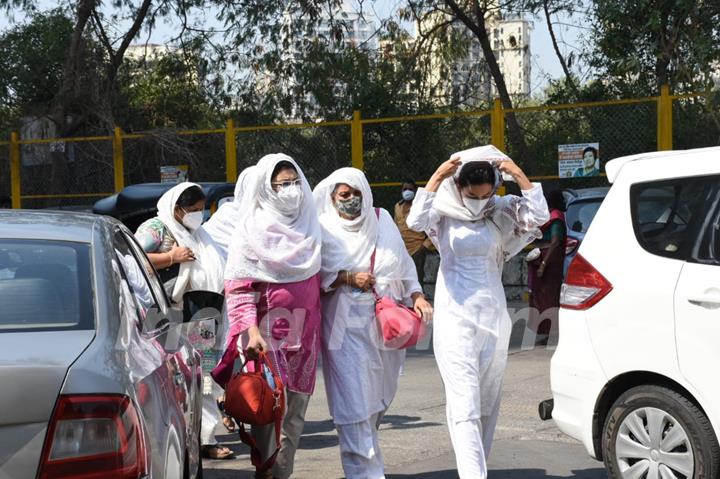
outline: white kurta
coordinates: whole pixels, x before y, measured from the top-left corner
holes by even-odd
[[[472,222],[439,215],[432,205],[436,194],[419,189],[407,220],[410,228],[427,232],[439,251],[441,259],[435,295],[434,352],[446,390],[448,423],[461,478],[485,478],[487,471],[486,463],[499,410],[502,380],[505,368],[511,326],[502,281],[502,264],[537,237],[537,228],[546,222],[549,215],[540,184],[523,193],[523,197],[495,197],[495,205],[485,218]]]
[[[405,354],[405,350],[385,350],[376,323],[373,294],[369,292],[364,293],[347,285],[343,285],[323,296],[323,369],[330,413],[335,423],[340,425],[362,422],[388,408],[396,393],[399,373]],[[421,292],[414,263],[403,246],[399,251],[396,246],[403,244],[398,230],[389,214],[381,209],[378,232],[378,256],[392,247],[397,259],[397,267],[402,269],[396,276],[415,279],[402,281],[400,285],[388,282],[378,274],[376,289],[380,296],[389,295],[398,300],[407,300],[414,292]],[[323,272],[323,285],[331,284],[337,276],[336,272]],[[368,272],[370,268],[370,255],[362,261],[367,266],[354,272]]]

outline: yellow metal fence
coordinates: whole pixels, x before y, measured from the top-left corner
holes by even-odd
[[[116,127],[111,135],[81,138],[43,139],[22,139],[14,132],[8,141],[0,141],[0,195],[10,195],[14,208],[84,205],[121,190],[127,184],[159,180],[159,166],[188,164],[192,181],[235,181],[240,170],[254,163],[264,154],[283,151],[300,160],[311,182],[315,183],[337,168],[351,165],[365,171],[377,192],[389,202],[392,198],[388,187],[397,186],[406,178],[427,179],[439,162],[458,149],[491,143],[515,157],[532,177],[557,181],[557,144],[600,142],[601,160],[645,151],[720,145],[720,119],[710,93],[675,96],[664,86],[657,97],[520,108],[505,110],[497,99],[492,109],[388,118],[365,118],[356,110],[351,120],[298,124],[251,126],[237,125],[231,118],[222,129],[126,133]],[[507,116],[510,112],[514,114],[525,135],[530,158],[519,158],[507,140]]]

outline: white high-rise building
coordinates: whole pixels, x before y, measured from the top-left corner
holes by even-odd
[[[467,55],[463,58],[457,59],[447,66],[441,59],[441,45],[431,50],[429,81],[434,85],[436,102],[443,105],[450,102],[473,106],[489,103],[494,98],[498,96],[497,89],[485,59],[481,45],[475,34],[465,27],[456,25],[448,31],[448,35],[463,36],[468,43]],[[531,72],[530,37],[531,23],[520,18],[504,19],[498,16],[488,16],[486,24],[494,54],[504,78],[509,94],[515,98],[529,97]],[[427,31],[447,19],[444,15],[439,14],[427,17],[419,28],[420,32]]]
[[[531,64],[530,39],[532,25],[528,20],[518,19],[502,20],[493,26],[491,35],[493,50],[497,59],[507,87],[509,94],[517,98],[530,96]],[[493,96],[497,96],[497,87],[493,84]]]

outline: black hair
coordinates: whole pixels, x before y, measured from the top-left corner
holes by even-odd
[[[407,185],[411,185],[415,190],[417,189],[417,185],[415,181],[411,179],[405,179],[407,180],[403,181],[401,186]]]
[[[561,190],[551,190],[546,195],[546,199],[549,209],[557,209],[561,211],[566,211],[566,206],[565,199],[563,195]]]
[[[12,201],[10,197],[5,195],[0,195],[0,208],[10,208],[12,204]]]
[[[176,207],[185,208],[192,206],[202,200],[205,200],[206,197],[201,187],[197,186],[192,186],[183,191],[177,200]]]
[[[278,162],[273,171],[271,175],[271,178],[275,178],[275,176],[285,169],[291,169],[297,173],[296,167],[290,162],[285,160]]]
[[[593,154],[594,159],[597,160],[598,156],[598,152],[596,148],[589,146],[583,150],[582,154],[583,158],[587,152],[592,152]]]
[[[494,186],[496,181],[496,175],[495,170],[492,164],[488,162],[476,162],[466,163],[461,169],[458,178],[458,183],[461,188],[472,185],[490,184]]]

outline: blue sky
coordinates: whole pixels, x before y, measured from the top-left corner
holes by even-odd
[[[549,79],[559,78],[563,75],[561,66],[554,52],[544,17],[539,18],[528,18],[533,24],[531,42],[532,64],[531,68],[532,72],[531,90],[532,94],[540,94],[547,84]],[[561,49],[566,56],[574,48],[579,48],[586,29],[584,20],[578,16],[571,18],[562,16],[553,18],[555,33],[562,42]],[[371,10],[380,18],[388,18],[397,8],[403,4],[403,0],[365,0],[362,8]],[[151,43],[164,43],[170,39],[175,31],[172,25],[158,24],[150,38]],[[25,18],[21,12],[0,18],[0,30],[4,30],[15,22],[22,22]],[[54,1],[40,0],[40,9],[47,9],[55,7],[58,3]],[[147,39],[146,31],[138,38],[138,43],[144,43]],[[582,76],[586,73],[581,65],[575,71]]]

